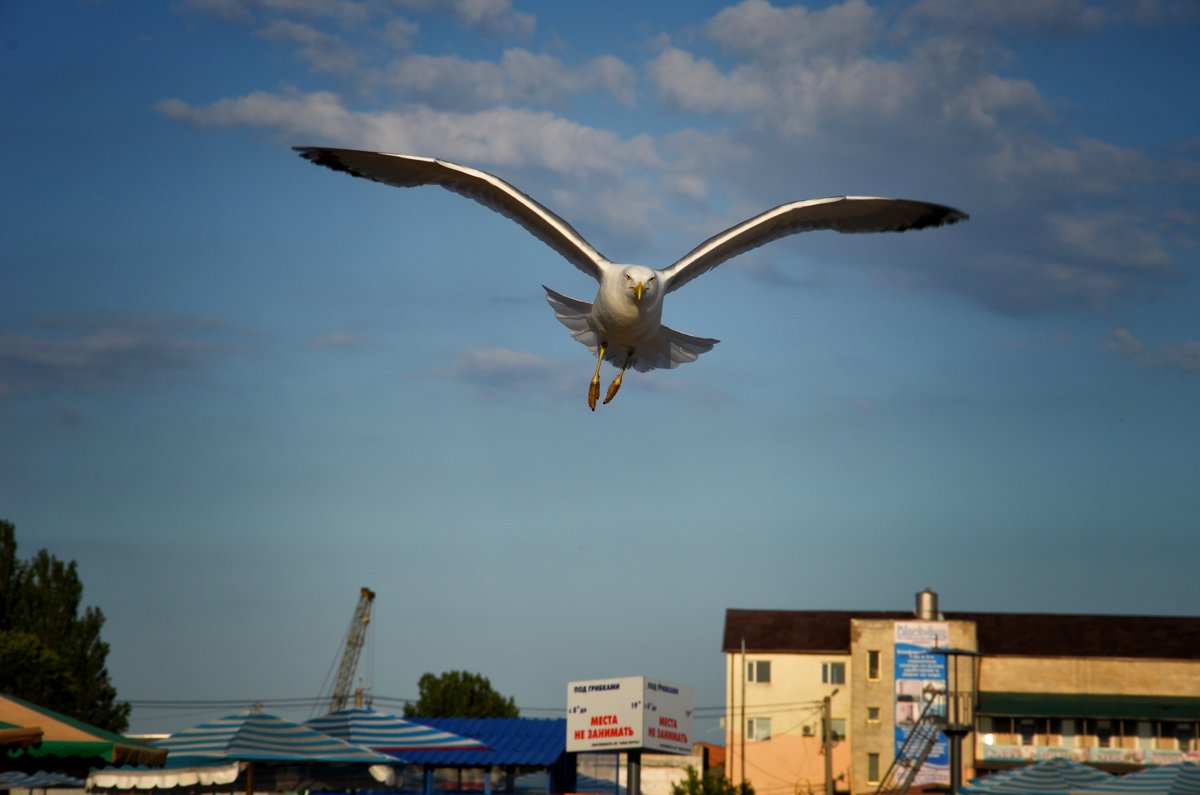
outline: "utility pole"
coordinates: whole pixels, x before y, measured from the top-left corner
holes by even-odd
[[[746,718],[746,679],[747,675],[746,658],[746,644],[744,636],[741,641],[741,708],[740,725],[741,747],[741,761],[740,780],[744,791],[746,783],[746,733],[747,729]]]
[[[832,692],[823,698],[823,743],[825,786],[825,795],[834,795],[834,785],[832,756],[833,744],[832,715],[832,698],[839,690],[835,688]]]

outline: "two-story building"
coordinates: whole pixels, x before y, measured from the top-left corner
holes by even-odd
[[[929,710],[959,709],[970,731],[963,740],[963,778],[1038,759],[1066,757],[1116,771],[1200,757],[1200,617],[939,612],[935,593],[922,591],[913,612],[746,610],[727,610],[722,648],[726,656],[726,772],[733,781],[747,780],[759,795],[801,795],[824,792],[827,770],[837,792],[873,793],[904,741],[932,701],[942,704]],[[948,783],[949,745],[943,736],[931,749],[916,783]],[[830,742],[824,737],[825,716],[829,716]]]

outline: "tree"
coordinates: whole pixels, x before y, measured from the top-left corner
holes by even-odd
[[[0,519],[0,690],[110,731],[121,732],[127,728],[131,706],[118,700],[105,665],[109,647],[99,636],[105,619],[99,608],[89,607],[79,614],[83,588],[75,562],[64,563],[42,549],[29,561],[18,560],[14,524]]]
[[[404,710],[404,717],[519,717],[519,711],[511,697],[506,698],[495,691],[486,677],[464,671],[450,671],[437,676],[427,672],[419,679],[419,697],[416,703],[406,703]]]
[[[707,769],[701,777],[693,766],[688,766],[687,771],[687,778],[683,782],[672,784],[672,795],[754,795],[754,790],[746,781],[736,786],[718,769]]]

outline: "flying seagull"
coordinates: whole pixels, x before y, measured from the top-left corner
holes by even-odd
[[[566,221],[504,180],[480,170],[433,158],[325,147],[295,147],[302,157],[318,165],[397,187],[437,185],[476,201],[518,223],[576,267],[596,279],[600,286],[592,304],[565,296],[543,285],[550,306],[575,339],[587,346],[598,358],[588,391],[588,406],[594,411],[599,396],[601,364],[607,360],[619,370],[603,402],[607,404],[618,393],[624,372],[631,367],[640,372],[679,366],[712,349],[719,340],[688,335],[661,324],[664,296],[735,256],[782,237],[805,231],[827,229],[845,233],[904,231],[950,224],[967,219],[969,215],[951,207],[919,201],[876,197],[844,196],[789,202],[762,213],[709,238],[673,264],[660,270],[637,264],[617,264],[602,255]]]

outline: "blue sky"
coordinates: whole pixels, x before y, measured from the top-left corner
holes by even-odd
[[[1169,2],[696,2],[577,4],[499,0],[130,0],[5,3],[0,10],[4,166],[0,234],[0,515],[16,523],[24,555],[42,548],[79,563],[87,602],[105,611],[111,673],[141,732],[178,729],[230,708],[161,709],[145,702],[296,700],[320,693],[363,585],[379,593],[362,678],[380,698],[413,698],[424,671],[478,670],[531,714],[563,708],[568,680],[645,674],[694,685],[698,708],[720,705],[725,608],[908,609],[917,590],[938,589],[944,610],[1194,614],[1200,486],[1200,115],[1194,89],[1200,5]],[[441,157],[497,173],[560,213],[611,259],[664,266],[722,228],[787,200],[846,194],[893,195],[951,204],[972,214],[968,224],[904,235],[800,234],[744,255],[669,296],[664,320],[678,330],[723,341],[694,364],[627,378],[618,399],[592,414],[584,402],[593,359],[554,319],[539,285],[590,301],[595,285],[520,228],[480,206],[437,188],[398,190],[309,166],[290,146],[345,146]],[[696,733],[720,741],[715,720]]]

